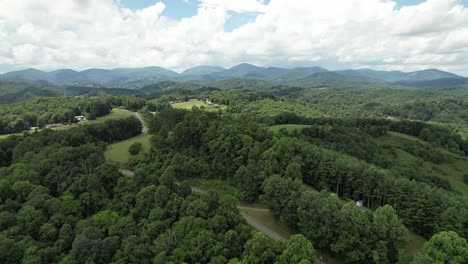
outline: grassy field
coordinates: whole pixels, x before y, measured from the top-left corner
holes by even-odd
[[[133,115],[133,112],[128,111],[128,110],[116,108],[113,108],[110,114],[100,117],[95,120],[91,120],[82,122],[80,124],[88,125],[89,124],[96,124],[103,123],[108,120],[117,119],[123,119],[129,117]]]
[[[207,111],[214,111],[227,109],[225,105],[214,105],[210,106],[204,102],[199,100],[194,100],[196,101],[191,101],[178,103],[172,104],[173,109],[174,108],[185,109],[191,110],[194,106],[201,108],[202,107]]]
[[[143,136],[137,137],[131,139],[113,144],[107,146],[105,153],[105,157],[107,160],[115,162],[119,164],[123,164],[127,163],[130,157],[128,150],[131,145],[136,142],[142,143],[143,147],[143,151],[145,152],[149,151],[150,147],[150,141],[151,135],[147,135]]]
[[[10,134],[0,135],[0,140],[1,140],[13,135],[22,135],[22,133],[13,133],[15,134]]]
[[[277,133],[283,128],[289,131],[300,130],[300,129],[309,127],[309,125],[291,124],[285,124],[283,125],[276,125],[268,127],[268,131],[275,133]]]
[[[460,155],[455,154],[447,150],[439,148],[446,158],[446,161],[439,164],[431,163],[433,162],[423,161],[422,164],[421,169],[435,176],[445,179],[449,181],[454,190],[468,197],[468,185],[463,182],[463,175],[468,172],[468,158]],[[387,144],[397,148],[397,158],[398,164],[405,165],[410,165],[418,162],[419,158],[401,149],[404,145],[413,144],[416,142],[425,145],[430,144],[417,138],[394,132],[389,132],[388,135],[379,138],[378,141],[381,143]]]
[[[224,180],[210,179],[197,178],[193,178],[186,181],[189,186],[194,187],[207,192],[212,191],[220,195],[220,196],[225,195],[231,195],[238,198],[240,197],[240,194],[238,190],[233,186]]]
[[[95,120],[89,120],[83,121],[79,123],[76,123],[55,128],[51,129],[58,130],[64,130],[80,125],[86,125],[101,124],[108,120],[124,119],[133,115],[133,112],[128,111],[128,110],[116,108],[113,108],[111,112],[107,115],[100,117],[99,117]]]
[[[407,246],[404,251],[404,254],[408,256],[413,256],[421,252],[422,252],[423,246],[424,244],[427,240],[419,235],[415,234],[415,233],[410,231],[410,239]]]

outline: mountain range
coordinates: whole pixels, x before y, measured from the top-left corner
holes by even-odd
[[[468,83],[466,78],[449,72],[433,69],[412,72],[390,71],[380,71],[369,69],[330,71],[320,67],[301,67],[289,69],[274,67],[261,67],[244,63],[228,69],[211,66],[199,66],[188,69],[180,73],[160,67],[101,69],[90,69],[82,71],[76,71],[68,69],[63,69],[47,72],[35,69],[29,69],[5,73],[0,75],[0,80],[12,82],[32,82],[46,85],[67,86],[105,87],[130,88],[134,89],[144,87],[161,81],[189,82],[206,85],[223,81],[232,82],[236,80],[262,82],[273,85],[284,85],[296,87],[350,87],[354,86],[401,87],[426,87],[450,85],[464,85]]]

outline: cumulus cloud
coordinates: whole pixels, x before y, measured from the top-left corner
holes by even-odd
[[[468,75],[468,9],[456,0],[430,0],[415,6],[406,6],[399,9],[393,0],[272,0],[268,3],[263,0],[200,0],[197,14],[192,17],[174,20],[164,16],[165,4],[156,0],[154,5],[138,10],[131,10],[112,0],[0,0],[0,65],[12,65],[45,69],[66,68],[82,69],[93,67],[111,68],[118,67],[136,67],[156,65],[179,70],[202,64],[230,66],[244,61],[261,65],[292,66],[297,65],[322,65],[333,69],[370,67],[379,69],[412,71],[427,68],[438,68]],[[230,17],[231,12],[257,14],[256,19],[230,32],[225,32],[224,26]]]

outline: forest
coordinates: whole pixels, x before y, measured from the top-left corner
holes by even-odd
[[[391,113],[385,109],[397,101],[397,93],[392,89],[375,99],[376,90],[369,88],[346,98],[326,99],[332,92],[324,90],[305,91],[283,87],[245,91],[208,88],[187,90],[178,88],[143,96],[118,95],[67,97],[38,97],[18,103],[0,106],[0,134],[13,134],[0,140],[0,263],[316,263],[323,250],[344,263],[466,263],[468,259],[468,200],[466,174],[468,167],[468,141],[463,131],[465,119],[463,99],[454,102],[455,119],[445,120],[438,118],[446,109],[435,104],[432,110],[416,101],[401,102]],[[280,221],[296,232],[288,241],[275,241],[262,232],[253,230],[239,212],[238,203],[263,205]],[[149,149],[143,152],[141,144],[129,146],[129,162],[123,166],[105,159],[104,153],[109,145],[138,137],[145,126],[151,136]],[[90,119],[108,115],[117,106],[141,114],[144,124],[135,116],[57,130],[47,129],[44,125],[58,122],[73,123],[75,115],[83,115]],[[235,189],[238,193],[222,193],[211,191],[198,191],[189,184],[195,179],[216,180]],[[214,103],[226,106],[225,110],[209,111],[203,107],[180,109],[170,102],[206,98]],[[428,240],[417,254],[405,256],[404,251],[413,232]],[[421,99],[445,103],[445,92],[422,91]],[[360,101],[368,97],[386,104],[361,105]],[[17,134],[32,126],[39,126],[39,131]],[[440,170],[447,167],[454,169],[452,175],[445,175]]]

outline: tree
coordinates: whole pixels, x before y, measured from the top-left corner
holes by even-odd
[[[246,202],[251,202],[255,201],[258,197],[262,182],[263,182],[264,178],[258,170],[255,165],[251,164],[246,165],[248,166],[240,166],[237,170],[234,176],[234,180],[236,185],[240,188],[241,192],[241,199]]]
[[[298,203],[298,223],[299,231],[321,248],[325,248],[336,241],[338,238],[339,229],[337,228],[339,223],[338,213],[341,208],[341,202],[336,195],[324,192],[319,194],[311,192],[302,193],[302,196]]]
[[[176,179],[175,169],[173,166],[169,166],[169,168],[168,166],[162,175],[161,174],[160,181],[161,185],[163,185],[170,189],[171,190],[175,190],[177,186],[175,183]]]
[[[425,243],[423,253],[422,255],[417,257],[414,263],[422,263],[421,260],[424,259],[431,259],[432,263],[440,264],[444,263],[459,264],[468,263],[468,245],[467,241],[463,238],[458,236],[457,232],[449,231],[445,231],[437,234],[432,237],[429,241]]]
[[[284,178],[278,175],[273,175],[265,180],[262,186],[264,194],[261,197],[261,199],[267,207],[271,209],[276,216],[280,216],[291,221],[291,220],[296,218],[290,214],[295,214],[296,208],[288,208],[291,210],[286,210],[288,207],[288,205],[295,205],[298,197],[298,193],[302,192],[303,189],[301,180],[290,178]],[[292,223],[288,223],[295,227],[295,221]],[[283,215],[287,213],[289,215]]]
[[[131,155],[135,155],[139,154],[142,150],[143,148],[142,143],[138,142],[133,143],[129,148],[128,151]]]
[[[68,224],[64,224],[61,228],[59,232],[59,240],[57,241],[58,245],[62,248],[63,251],[67,251],[70,249],[74,239],[75,238],[74,235],[72,227]]]
[[[297,162],[293,162],[289,164],[288,165],[286,168],[285,175],[287,178],[296,179],[302,180],[302,171],[301,164]]]
[[[373,215],[373,229],[377,239],[376,246],[377,248],[374,252],[374,261],[378,263],[396,263],[400,252],[406,247],[408,239],[408,232],[400,220],[399,220],[395,210],[391,206],[387,205],[377,209]]]
[[[246,242],[244,251],[243,256],[244,256],[243,260],[245,263],[254,264],[275,263],[278,259],[284,248],[284,244],[280,242],[273,241],[264,234],[259,232],[257,232],[252,239]]]
[[[10,264],[21,263],[22,253],[23,249],[13,240],[6,237],[4,235],[0,234],[0,263]]]
[[[373,245],[371,226],[369,215],[365,212],[361,212],[357,207],[354,202],[350,201],[343,206],[337,214],[338,224],[336,227],[338,235],[338,239],[331,245],[331,249],[336,252],[345,256],[346,261],[350,263],[361,263],[369,261],[371,257],[371,252]]]
[[[58,231],[56,227],[52,224],[50,223],[46,223],[40,227],[40,237],[41,241],[46,242],[48,242],[55,241]]]
[[[295,235],[291,237],[287,244],[286,248],[281,255],[279,259],[278,264],[292,264],[301,263],[303,260],[310,261],[310,263],[314,262],[314,258],[315,256],[313,247],[311,242],[306,239],[303,235],[299,234],[300,235]]]
[[[18,212],[17,217],[18,224],[23,228],[23,230],[27,232],[34,237],[37,237],[40,227],[45,221],[45,217],[43,213],[40,211],[33,208],[32,206],[26,205]]]

